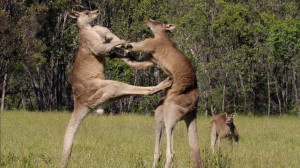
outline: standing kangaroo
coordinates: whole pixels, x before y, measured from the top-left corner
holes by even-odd
[[[90,111],[94,111],[102,113],[105,106],[106,106],[111,102],[119,99],[125,96],[132,95],[148,95],[171,86],[171,81],[167,80],[154,87],[139,87],[126,84],[118,81],[106,80],[104,71],[105,69],[105,54],[110,51],[116,46],[125,43],[125,41],[120,39],[109,31],[107,28],[99,26],[92,27],[90,24],[98,15],[98,11],[86,11],[81,12],[73,11],[69,13],[71,17],[77,18],[77,23],[80,30],[78,42],[79,46],[72,73],[72,87],[74,95],[74,110],[65,133],[63,145],[62,161],[61,163],[63,167],[67,166],[68,160],[71,155],[72,147],[75,135],[82,121]]]
[[[145,52],[150,53],[141,59],[142,60],[134,61],[127,57],[120,58],[130,66],[137,69],[145,69],[157,63],[160,67],[173,81],[172,87],[166,91],[166,95],[155,111],[155,128],[156,140],[154,158],[153,168],[157,167],[158,162],[161,156],[161,141],[163,129],[166,128],[167,143],[166,160],[165,167],[167,168],[171,167],[171,163],[174,157],[173,146],[173,136],[174,128],[177,122],[183,119],[187,126],[188,131],[189,143],[191,149],[191,153],[195,168],[201,167],[201,162],[198,138],[197,133],[196,115],[197,111],[198,92],[195,72],[187,57],[179,50],[177,49],[169,38],[167,32],[175,29],[176,25],[172,24],[165,24],[151,19],[145,22],[150,28],[154,34],[155,38],[150,38],[140,42],[134,43],[130,43],[125,47],[129,50],[137,52]]]
[[[234,114],[232,114],[229,116],[228,117],[227,113],[222,113],[218,115],[212,117],[212,119],[210,123],[211,135],[211,148],[214,153],[214,148],[216,141],[218,144],[218,148],[220,148],[220,142],[222,138],[229,137],[232,144],[234,138],[235,144],[236,147],[239,139],[239,135],[235,126],[233,123],[233,120]]]

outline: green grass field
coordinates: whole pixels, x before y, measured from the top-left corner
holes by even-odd
[[[199,115],[198,120],[198,132],[200,144],[203,167],[219,167],[246,168],[250,167],[257,168],[277,168],[299,167],[300,163],[300,121],[298,118],[289,116],[265,118],[266,117],[256,117],[236,116],[234,122],[240,134],[240,140],[238,148],[232,151],[227,140],[222,140],[222,148],[220,152],[212,154],[209,149],[210,142],[209,123],[210,119]],[[70,167],[76,167],[89,168],[93,167],[102,168],[134,168],[151,167],[153,159],[154,145],[154,120],[153,116],[137,115],[98,116],[91,113],[83,122],[76,137],[70,163]],[[1,167],[59,167],[64,133],[70,117],[70,113],[54,112],[38,112],[10,111],[1,113]],[[175,128],[174,142],[175,158],[173,163],[173,167],[181,168],[192,167],[186,129],[184,122],[179,122]],[[163,167],[165,159],[165,153],[166,139],[164,134],[162,147],[163,157],[159,167]]]

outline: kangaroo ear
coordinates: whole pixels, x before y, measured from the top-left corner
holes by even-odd
[[[73,11],[69,11],[68,13],[71,18],[78,18],[79,16],[79,12],[77,11],[71,10]]]
[[[175,24],[167,24],[165,25],[166,29],[167,30],[171,32],[173,32],[175,30],[176,26]]]
[[[235,113],[232,113],[231,115],[232,119],[235,115]]]
[[[226,112],[224,112],[225,116],[227,117],[228,116]]]

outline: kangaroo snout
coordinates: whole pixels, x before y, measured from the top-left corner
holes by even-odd
[[[92,13],[99,14],[99,11],[98,10],[94,10],[93,12],[92,10]]]

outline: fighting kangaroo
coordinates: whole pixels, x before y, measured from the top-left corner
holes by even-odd
[[[173,147],[173,134],[176,123],[181,120],[184,120],[187,126],[188,131],[189,143],[191,150],[192,159],[194,163],[194,167],[197,168],[201,167],[201,162],[198,138],[197,133],[196,115],[197,111],[198,92],[195,72],[191,64],[186,56],[181,51],[177,49],[169,38],[167,32],[175,30],[176,24],[165,24],[151,19],[145,22],[154,34],[155,38],[150,38],[140,42],[134,43],[129,43],[126,47],[128,50],[138,52],[145,52],[150,53],[137,61],[127,57],[122,57],[120,58],[130,66],[137,69],[145,69],[156,64],[171,78],[174,80],[171,88],[167,89],[165,97],[155,111],[155,128],[156,140],[154,158],[153,167],[157,167],[158,162],[161,156],[161,140],[164,127],[166,129],[167,143],[166,159],[165,168],[171,167],[171,163],[174,156]]]
[[[212,119],[210,123],[211,135],[211,146],[212,152],[214,152],[214,148],[216,141],[218,144],[218,148],[220,148],[220,143],[222,138],[229,137],[231,141],[232,144],[234,138],[235,144],[236,147],[239,139],[239,135],[235,126],[233,123],[233,120],[234,114],[232,114],[229,116],[228,117],[227,113],[222,113],[218,115],[212,117]]]
[[[74,110],[66,130],[64,138],[63,147],[62,160],[61,165],[65,167],[71,154],[73,142],[77,131],[82,121],[90,111],[94,111],[102,113],[105,106],[106,106],[111,102],[119,99],[125,96],[132,95],[148,95],[171,86],[171,80],[166,80],[154,87],[139,87],[126,84],[118,81],[106,80],[104,71],[105,69],[105,54],[112,50],[115,46],[124,44],[126,41],[120,39],[109,31],[107,28],[100,26],[95,26],[93,27],[89,24],[99,15],[98,11],[86,11],[81,12],[73,11],[69,13],[71,17],[77,18],[77,23],[80,31],[78,42],[79,46],[72,73],[72,87],[74,95]]]

